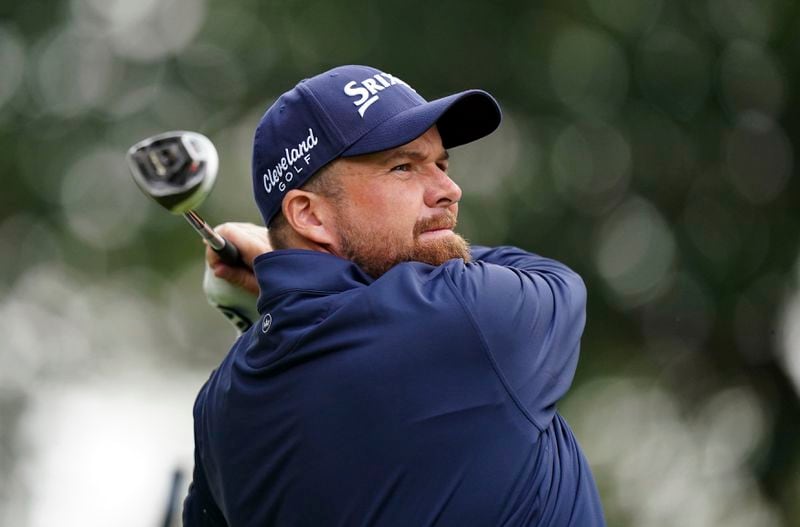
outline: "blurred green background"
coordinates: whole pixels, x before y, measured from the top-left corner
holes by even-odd
[[[610,526],[800,526],[800,265],[797,161],[800,4],[786,0],[573,0],[530,2],[401,1],[40,0],[2,1],[0,9],[0,336],[0,524],[21,526],[70,525],[159,525],[173,468],[191,469],[191,406],[197,389],[226,351],[235,333],[207,304],[200,289],[202,245],[180,218],[171,217],[140,193],[127,173],[123,154],[132,143],[160,131],[184,129],[205,133],[217,144],[222,166],[216,189],[200,211],[211,221],[260,221],[251,197],[249,167],[252,132],[263,110],[298,80],[339,64],[363,63],[397,75],[429,99],[474,86],[492,92],[505,110],[502,128],[487,139],[452,151],[452,174],[464,191],[459,229],[473,243],[513,244],[563,261],[583,274],[591,297],[578,377],[562,407],[595,470]]]

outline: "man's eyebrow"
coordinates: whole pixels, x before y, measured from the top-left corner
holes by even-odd
[[[427,155],[421,151],[415,150],[402,149],[400,150],[394,150],[381,160],[384,164],[388,164],[399,158],[407,158],[418,161],[426,159]],[[448,160],[450,156],[448,151],[445,149],[436,161],[441,161]]]

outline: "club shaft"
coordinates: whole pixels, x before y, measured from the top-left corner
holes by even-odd
[[[197,233],[198,232],[201,236],[218,255],[223,263],[236,267],[247,267],[243,260],[237,247],[232,243],[220,235],[212,228],[193,210],[190,210],[182,214]]]
[[[189,210],[183,214],[184,217],[192,227],[209,245],[213,249],[218,251],[223,249],[226,244],[226,240],[221,236],[203,220],[203,218],[193,210]]]

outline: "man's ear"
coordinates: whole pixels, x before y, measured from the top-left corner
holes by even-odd
[[[282,203],[282,212],[286,220],[298,236],[317,245],[324,247],[329,247],[335,244],[337,240],[333,224],[334,210],[331,202],[322,195],[298,189],[292,189],[284,197]]]

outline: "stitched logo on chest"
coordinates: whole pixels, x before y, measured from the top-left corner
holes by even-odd
[[[271,314],[268,313],[264,316],[261,327],[262,333],[267,334],[269,331],[272,325],[272,318]]]

